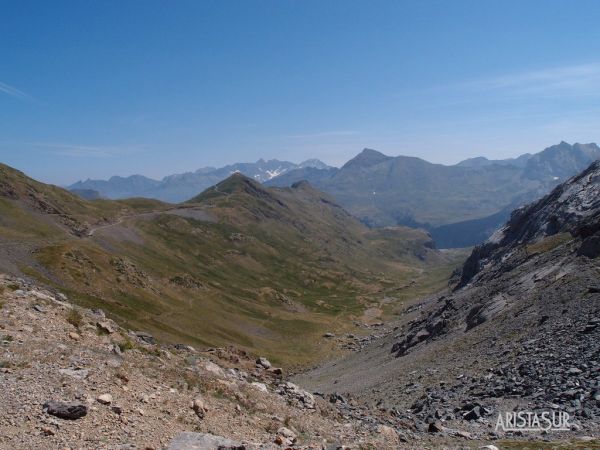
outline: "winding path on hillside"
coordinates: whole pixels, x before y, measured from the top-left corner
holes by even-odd
[[[171,209],[147,212],[122,216],[114,222],[93,227],[88,231],[87,238],[93,237],[96,232],[100,230],[106,230],[110,228],[119,226],[125,221],[129,219],[142,218],[151,218],[161,214],[173,215],[208,222],[215,222],[216,218],[206,211],[200,209],[176,207]]]

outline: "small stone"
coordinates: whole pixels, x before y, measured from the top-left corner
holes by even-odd
[[[83,380],[87,378],[89,374],[89,370],[80,368],[69,368],[65,369],[59,369],[59,373],[63,374],[61,375],[66,375],[73,378]]]
[[[51,428],[43,426],[41,429],[42,433],[46,436],[51,436],[55,435],[55,432]]]
[[[443,432],[445,428],[440,421],[433,421],[435,422],[431,422],[428,427],[428,431],[432,433]]]
[[[108,394],[103,394],[99,396],[98,396],[96,400],[100,403],[102,404],[109,405],[111,404],[113,400],[112,395]]]
[[[324,334],[323,337],[328,338],[334,338],[335,336],[335,334],[330,332],[328,332]]]
[[[463,417],[465,420],[472,421],[479,419],[482,415],[481,409],[479,406],[475,406],[475,407],[465,414]]]
[[[107,320],[103,321],[100,321],[96,324],[99,330],[100,330],[105,333],[110,334],[114,333],[116,331],[113,325]]]
[[[264,367],[262,368],[267,369],[271,368],[271,363],[266,358],[262,357],[261,357],[256,360],[256,364],[259,366]]]
[[[582,372],[581,370],[575,367],[571,367],[573,368],[569,368],[567,372],[568,374],[573,375],[581,374]]]
[[[473,437],[470,433],[466,431],[458,430],[455,434],[456,436],[461,437],[468,440],[472,440],[473,438]]]
[[[268,393],[268,389],[266,385],[263,383],[256,382],[252,382],[251,385],[252,386],[258,390],[264,393]]]
[[[69,332],[69,337],[74,340],[77,341],[78,341],[82,338],[81,337],[78,333],[74,332]]]
[[[192,404],[192,408],[196,414],[200,419],[204,418],[206,413],[208,410],[204,401],[201,397],[197,397],[193,400]]]

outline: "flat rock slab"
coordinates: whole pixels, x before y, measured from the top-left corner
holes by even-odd
[[[231,440],[226,438],[205,433],[184,432],[177,435],[171,442],[166,450],[272,450],[279,448],[271,444],[264,445],[246,444],[236,441]]]

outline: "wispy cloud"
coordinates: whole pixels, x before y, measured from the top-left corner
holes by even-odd
[[[334,131],[327,131],[311,133],[286,135],[285,138],[296,139],[307,139],[320,138],[335,137],[350,136],[358,134],[358,131],[344,130],[336,130]]]
[[[2,82],[0,82],[0,92],[22,100],[32,100],[32,97],[24,92],[12,86]]]
[[[480,80],[476,80],[459,85],[457,87],[475,91],[495,91],[509,94],[524,95],[565,96],[594,95],[600,95],[600,63],[564,66],[504,75]]]
[[[143,151],[143,147],[115,146],[100,146],[78,145],[59,143],[42,143],[38,142],[31,145],[40,148],[47,149],[50,153],[61,156],[73,157],[96,158],[109,158],[126,154],[137,153]]]

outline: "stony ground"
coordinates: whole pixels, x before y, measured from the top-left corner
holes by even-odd
[[[247,443],[264,444],[264,448],[318,448],[345,444],[357,448],[397,448],[396,432],[384,427],[369,429],[342,419],[334,406],[285,381],[279,370],[236,349],[206,349],[202,351],[184,346],[166,348],[153,344],[150,336],[121,329],[101,312],[75,308],[65,298],[13,278],[3,276],[0,280],[0,386],[0,449],[163,449],[181,432],[203,432]],[[85,415],[75,419],[83,410]]]

